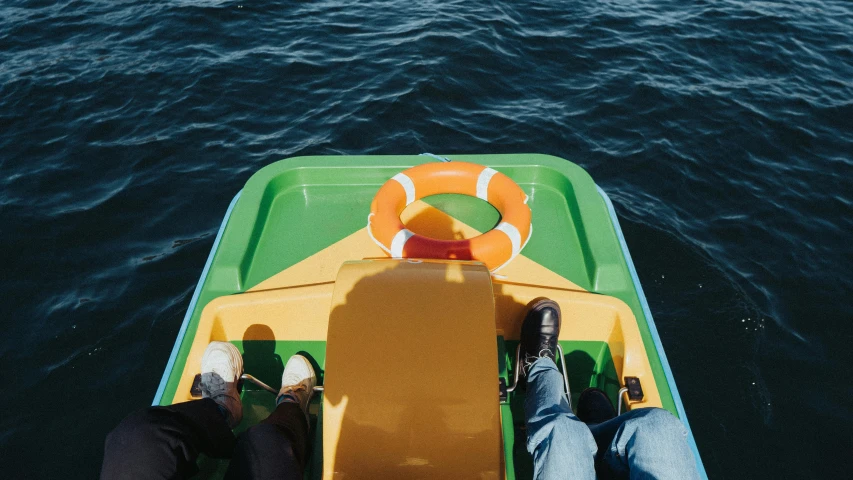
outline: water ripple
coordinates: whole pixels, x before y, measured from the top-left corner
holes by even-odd
[[[16,0],[0,5],[0,263],[7,275],[0,312],[0,352],[4,384],[18,387],[0,401],[2,410],[22,412],[0,420],[0,455],[16,458],[8,475],[52,478],[69,472],[60,462],[44,462],[38,452],[48,448],[59,458],[96,458],[104,434],[126,412],[147,402],[154,389],[221,216],[231,198],[253,171],[277,159],[306,154],[541,152],[565,157],[583,165],[615,199],[711,477],[838,476],[849,469],[830,451],[802,440],[851,429],[850,389],[836,379],[837,366],[851,364],[848,296],[851,292],[849,231],[853,230],[853,128],[853,6],[843,0],[683,2],[652,0],[581,2],[568,6],[535,0],[508,2],[427,1],[414,4],[392,0],[301,2],[190,0],[162,3],[133,0]],[[45,414],[59,390],[78,414],[51,420]],[[81,477],[95,476],[99,463],[91,460],[78,470]],[[68,433],[45,443],[44,428]]]

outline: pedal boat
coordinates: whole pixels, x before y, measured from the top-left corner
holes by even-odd
[[[245,372],[242,390],[244,418],[236,434],[261,420],[272,411],[285,361],[295,353],[306,354],[315,364],[319,382],[309,410],[312,448],[304,478],[532,478],[532,460],[525,447],[524,390],[517,387],[517,346],[526,304],[538,296],[557,300],[563,313],[559,365],[573,406],[582,390],[591,386],[603,389],[621,412],[644,407],[663,407],[683,421],[702,477],[706,475],[676,386],[611,202],[583,169],[564,159],[539,154],[423,156],[328,156],[291,158],[271,164],[253,175],[229,206],[199,280],[153,402],[160,406],[201,398],[198,383],[201,356],[210,341],[230,341],[244,354]],[[392,258],[372,240],[366,224],[371,204],[380,187],[397,174],[414,166],[447,160],[485,165],[511,178],[526,193],[534,230],[517,255],[495,272],[476,260]],[[408,230],[427,237],[446,240],[472,239],[495,228],[502,220],[496,208],[478,197],[455,194],[439,194],[412,201],[399,217]],[[228,461],[201,458],[199,478],[222,478]]]

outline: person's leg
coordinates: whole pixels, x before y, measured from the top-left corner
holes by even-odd
[[[209,398],[163,407],[149,407],[138,411],[125,418],[107,437],[101,479],[133,479],[138,478],[153,479],[160,478],[164,479],[187,478],[197,472],[196,460],[200,452],[215,458],[229,457],[234,447],[235,439],[218,404]]]
[[[276,400],[277,406],[273,413],[259,424],[250,428],[239,436],[232,461],[225,478],[234,479],[291,479],[296,480],[302,478],[308,454],[309,427],[307,414],[308,406],[316,381],[316,375],[309,361],[301,355],[294,355],[288,361],[283,373],[282,387]]]
[[[234,447],[235,439],[231,430],[242,420],[242,406],[237,387],[243,368],[242,357],[234,345],[226,342],[211,342],[206,349],[201,362],[201,386],[203,399],[161,407],[150,407],[128,415],[107,438],[101,475],[103,479],[160,478],[176,479],[189,477],[197,471],[196,460],[200,453],[219,458],[229,457]]]
[[[534,478],[549,480],[564,478],[581,479],[595,479],[594,461],[596,446],[588,427],[574,416],[565,396],[562,377],[557,369],[555,361],[561,324],[561,312],[558,304],[552,300],[541,298],[531,302],[522,325],[520,343],[522,364],[515,368],[521,368],[526,380],[527,396],[525,402],[525,409],[527,428],[527,448],[534,461]]]
[[[687,433],[682,423],[674,416],[667,411],[659,408],[644,408],[631,411],[598,425],[591,425],[590,429],[599,449],[597,461],[598,469],[601,478],[655,479],[659,480],[676,479],[700,479],[693,455],[687,441]]]
[[[303,411],[298,403],[284,402],[276,407],[272,414],[259,424],[252,427],[239,436],[232,460],[226,478],[243,479],[271,479],[294,480],[302,478],[307,456],[308,438],[308,424]]]
[[[554,362],[546,358],[540,358],[532,366],[528,374],[525,407],[527,422],[527,449],[532,454],[534,462],[534,478],[548,480],[565,478],[578,479],[595,479],[594,459],[597,451],[596,444],[588,427],[573,415],[566,398],[563,386],[563,379]]]

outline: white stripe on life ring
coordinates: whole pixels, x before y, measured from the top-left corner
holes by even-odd
[[[520,233],[517,228],[513,224],[502,222],[496,226],[495,229],[504,233],[508,236],[511,242],[512,246],[512,254],[511,258],[514,258],[519,252],[521,248],[521,237]]]
[[[491,270],[492,275],[497,278],[504,277],[503,275],[499,275],[495,273],[503,268],[512,261],[516,257],[513,254],[508,260],[501,265]],[[524,244],[521,247],[519,251],[523,250],[532,237],[533,226],[531,222],[529,229],[528,237]]]
[[[397,181],[404,188],[406,195],[406,205],[409,205],[415,201],[415,186],[412,180],[408,176],[403,173],[397,173],[392,179]]]
[[[410,238],[416,234],[408,229],[402,229],[393,237],[390,248],[390,254],[392,258],[403,258],[403,250],[405,245]]]
[[[498,173],[496,170],[487,167],[479,174],[477,182],[476,191],[476,196],[483,200],[488,201],[488,187],[491,180],[494,175]]]

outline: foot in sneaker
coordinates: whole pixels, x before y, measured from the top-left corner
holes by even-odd
[[[317,381],[316,375],[310,361],[305,357],[301,355],[292,355],[286,365],[282,377],[282,386],[276,399],[276,405],[285,402],[298,403],[308,419],[308,405]]]
[[[242,421],[242,405],[237,385],[243,372],[243,360],[241,354],[233,344],[226,342],[211,342],[206,349],[202,359],[201,371],[202,375],[200,384],[203,398],[210,398],[216,402],[225,416],[229,427],[233,429]]]
[[[532,301],[528,306],[528,311],[522,326],[520,343],[521,351],[522,372],[526,378],[534,362],[543,357],[555,361],[559,334],[561,325],[561,315],[559,305],[551,299],[539,298]]]

